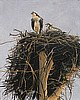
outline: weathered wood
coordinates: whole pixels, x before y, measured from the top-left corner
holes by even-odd
[[[40,51],[39,58],[39,82],[40,80],[39,87],[39,92],[40,96],[39,94],[39,100],[58,100],[59,97],[62,91],[66,84],[64,81],[63,83],[59,88],[55,90],[53,94],[49,97],[47,97],[47,84],[48,76],[53,64],[53,61],[51,60],[48,66],[46,65],[47,61],[47,57],[44,51],[42,51],[41,53]],[[76,71],[76,66],[73,64],[71,71],[66,75],[67,80],[69,80],[72,76],[74,72],[75,69]]]
[[[66,84],[66,82],[62,82],[64,83],[56,90],[55,90],[53,94],[49,97],[48,98],[47,100],[58,100],[59,97],[62,91]],[[78,71],[78,67],[77,69],[74,63],[71,70],[66,76],[67,80],[69,80],[72,76],[74,72],[74,71]]]
[[[44,51],[42,51],[41,53],[40,51],[39,58],[39,82],[40,80],[39,87],[39,92],[40,96],[39,94],[39,100],[47,100],[47,81],[49,73],[53,64],[53,61],[52,60],[50,61],[48,66],[45,64],[47,64],[46,60],[47,61],[46,59],[47,57]]]
[[[47,100],[58,100],[59,97],[65,85],[64,83],[63,85],[62,85],[56,90],[55,91],[50,97],[49,96]]]

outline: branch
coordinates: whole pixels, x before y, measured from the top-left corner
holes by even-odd
[[[49,97],[48,98],[47,100],[58,100],[59,97],[62,91],[66,84],[66,82],[63,82],[63,83],[60,87],[55,90],[53,94]],[[75,68],[77,67],[73,64],[71,71],[66,75],[66,79],[69,80],[72,76],[75,71],[78,71],[78,68]]]

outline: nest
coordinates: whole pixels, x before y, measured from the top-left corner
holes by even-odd
[[[80,45],[79,41],[80,41],[78,36],[74,36],[70,35],[69,34],[65,32],[61,32],[49,31],[48,32],[44,31],[40,34],[37,34],[33,32],[27,33],[27,36],[26,34],[20,35],[20,37],[18,40],[16,45],[10,50],[10,54],[8,56],[7,60],[9,64],[8,63],[7,69],[7,73],[6,78],[4,83],[5,89],[4,94],[5,92],[5,96],[6,95],[10,93],[14,94],[14,96],[17,96],[20,100],[24,100],[25,96],[32,91],[37,91],[37,96],[38,98],[38,93],[37,89],[39,84],[38,78],[39,80],[39,53],[43,51],[44,51],[47,56],[47,61],[52,55],[51,61],[52,59],[54,63],[52,68],[49,74],[48,81],[48,85],[47,83],[48,89],[48,96],[50,96],[56,89],[56,88],[60,86],[64,81],[67,82],[67,81],[66,77],[65,77],[67,73],[69,73],[71,69],[73,64],[77,65],[76,66],[76,67],[80,66]],[[35,76],[34,74],[35,72]]]

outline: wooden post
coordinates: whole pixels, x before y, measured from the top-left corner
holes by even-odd
[[[39,100],[47,100],[47,82],[48,76],[53,64],[53,61],[52,60],[50,61],[48,66],[46,65],[47,57],[44,51],[42,51],[41,53],[40,51],[39,58],[39,92],[40,96],[39,94]]]

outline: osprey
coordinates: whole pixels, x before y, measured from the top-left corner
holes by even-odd
[[[48,23],[46,24],[45,24],[47,28],[46,30],[47,32],[50,31],[58,32],[62,33],[62,30],[58,28],[53,26],[52,24]]]
[[[39,32],[40,34],[43,27],[43,18],[42,18],[35,12],[30,13],[32,14],[31,24],[32,28],[35,32],[39,34]]]

